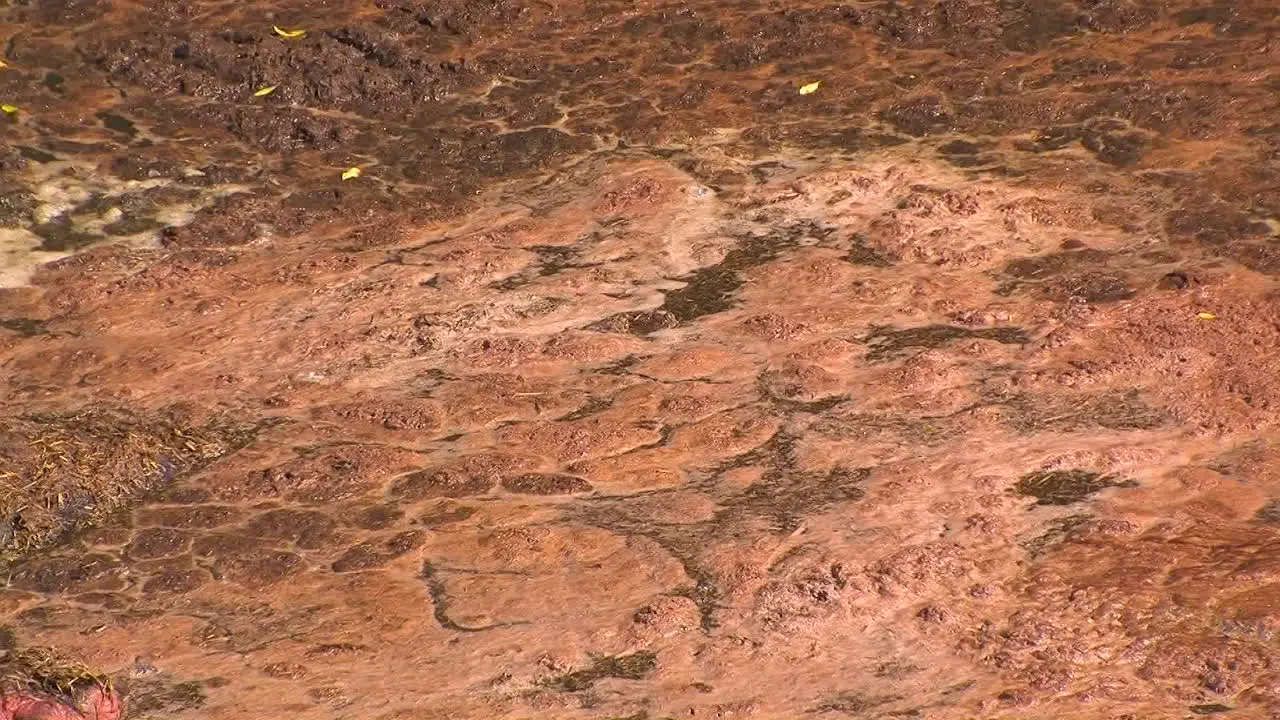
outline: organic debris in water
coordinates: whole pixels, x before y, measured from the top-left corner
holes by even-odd
[[[126,413],[107,411],[85,411],[80,413],[20,416],[0,423],[0,490],[0,514],[9,529],[0,535],[10,537],[0,549],[0,559],[18,557],[58,539],[65,533],[81,527],[92,526],[181,473],[206,464],[247,443],[256,430],[253,426],[231,423],[213,423],[201,426],[188,426],[161,419],[145,419]]]
[[[1124,480],[1108,475],[1084,469],[1070,470],[1042,470],[1029,473],[1020,478],[1014,487],[1014,491],[1020,495],[1036,498],[1038,506],[1065,506],[1086,500],[1102,490],[1115,487],[1124,488],[1136,487],[1137,483],[1131,480]]]
[[[657,668],[656,654],[646,651],[641,651],[628,655],[596,657],[590,666],[558,676],[546,679],[540,683],[546,687],[565,692],[576,692],[589,690],[596,681],[606,678],[613,678],[629,680],[642,680],[650,677]]]
[[[868,349],[866,356],[867,360],[875,362],[891,358],[910,348],[936,348],[961,339],[989,340],[1004,344],[1026,345],[1031,339],[1023,329],[1015,327],[970,328],[957,326],[936,324],[898,329],[887,327],[873,326],[867,339]]]
[[[109,689],[111,684],[108,676],[95,672],[84,665],[51,648],[41,647],[30,647],[0,652],[0,690],[33,690],[65,696],[70,696],[79,690],[95,684]]]

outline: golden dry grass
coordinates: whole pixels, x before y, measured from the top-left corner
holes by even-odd
[[[0,422],[0,559],[12,559],[44,546],[76,529],[93,526],[166,483],[177,475],[203,465],[243,445],[254,432],[254,427],[221,422],[193,428],[167,419],[144,419],[127,413],[95,410],[71,414],[30,415]]]
[[[54,649],[45,647],[31,647],[0,652],[0,690],[35,690],[70,697],[78,691],[95,684],[110,688],[112,680],[104,674],[93,671],[85,665]]]

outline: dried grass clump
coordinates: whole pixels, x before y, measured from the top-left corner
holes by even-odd
[[[0,693],[37,692],[71,699],[79,692],[96,685],[111,691],[111,679],[106,675],[92,670],[83,664],[52,648],[44,647],[18,648],[9,632],[0,627],[0,689]]]
[[[95,525],[172,480],[177,475],[200,467],[245,445],[257,428],[243,424],[221,423],[193,426],[167,419],[146,419],[126,412],[93,410],[72,414],[27,415],[0,421],[0,559],[12,559],[53,542],[71,531]]]

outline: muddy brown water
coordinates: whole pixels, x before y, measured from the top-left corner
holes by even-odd
[[[864,0],[854,2],[461,0],[204,1],[13,0],[0,9],[0,102],[18,108],[0,118],[0,649],[51,646],[115,681],[129,718],[1010,718],[1280,718],[1280,292],[1280,16],[1270,0]]]

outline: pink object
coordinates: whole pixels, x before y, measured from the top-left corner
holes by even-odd
[[[120,720],[122,707],[119,697],[114,691],[95,685],[80,696],[77,706],[41,693],[19,692],[6,694],[0,693],[0,720]]]

